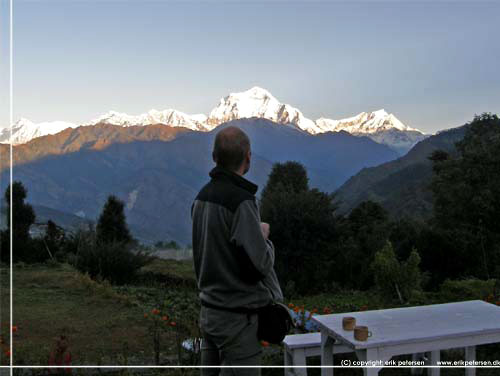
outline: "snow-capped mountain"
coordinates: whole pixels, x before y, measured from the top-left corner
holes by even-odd
[[[237,119],[254,117],[265,118],[283,124],[292,124],[305,131],[312,134],[322,133],[322,130],[311,120],[307,118],[297,109],[287,104],[282,104],[266,90],[259,87],[254,87],[246,91],[239,93],[232,93],[228,96],[221,99],[217,107],[212,110],[208,118],[207,125],[210,130],[225,122]]]
[[[405,125],[392,114],[387,113],[384,109],[372,112],[363,112],[353,117],[339,120],[334,120],[325,118],[321,118],[315,121],[324,129],[328,129],[330,131],[345,131],[354,134],[369,134],[392,129],[403,131],[419,131]]]
[[[405,125],[392,114],[382,109],[377,111],[369,112],[363,112],[355,116],[339,120],[335,120],[322,117],[314,121],[304,116],[302,112],[291,105],[282,103],[268,91],[259,87],[254,87],[249,90],[237,93],[232,93],[220,100],[218,104],[210,113],[208,117],[203,114],[189,115],[173,109],[169,109],[161,111],[153,110],[143,114],[135,115],[111,111],[83,125],[95,125],[99,123],[105,123],[120,126],[142,126],[154,124],[163,124],[173,127],[183,127],[196,131],[209,131],[221,124],[236,119],[256,117],[268,119],[280,124],[291,125],[301,130],[314,135],[329,132],[345,131],[356,136],[366,136],[381,144],[385,144],[402,153],[408,150],[419,141],[427,137],[423,132]],[[40,123],[36,124],[26,119],[21,119],[14,125],[12,141],[15,144],[25,143],[34,138],[49,134],[53,134],[69,127],[77,127],[72,123],[62,122]],[[8,142],[10,134],[9,129],[1,129],[0,134],[0,143]]]
[[[89,124],[94,125],[98,123],[104,123],[122,126],[141,126],[155,124],[165,124],[174,127],[185,127],[193,130],[197,130],[201,131],[206,130],[205,123],[207,118],[204,114],[188,115],[177,110],[169,109],[162,111],[158,111],[153,109],[146,113],[140,115],[134,116],[114,111],[109,112],[96,119],[92,120]]]
[[[388,113],[383,109],[372,112],[363,112],[355,116],[346,119],[336,120],[321,118],[314,121],[305,117],[299,110],[287,104],[281,103],[266,90],[258,87],[254,87],[249,90],[239,93],[232,93],[228,96],[220,100],[219,104],[210,114],[207,121],[207,128],[212,129],[220,124],[234,119],[254,117],[265,118],[283,124],[292,124],[302,130],[311,134],[345,131],[356,136],[367,136],[379,143],[388,145],[400,153],[404,153],[421,140],[428,136],[418,130],[405,125],[392,114]]]
[[[50,135],[58,133],[67,128],[76,128],[78,125],[69,122],[59,121],[36,123],[34,123],[27,119],[22,118],[16,122],[12,128],[12,137],[11,142],[14,144],[21,144],[26,143],[35,138],[47,135]],[[0,128],[0,143],[9,143],[11,130],[8,128]]]
[[[344,131],[348,132],[356,136],[366,136],[379,143],[387,145],[402,154],[404,154],[417,143],[427,137],[423,132],[405,125],[392,114],[387,113],[384,109],[372,112],[363,112],[353,117],[339,120],[335,120],[323,118],[316,120],[316,123],[324,129],[328,129],[333,132]]]

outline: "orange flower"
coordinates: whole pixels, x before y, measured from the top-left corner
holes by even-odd
[[[316,309],[315,307],[312,311],[312,313],[317,313],[318,311],[317,307]]]
[[[296,307],[293,309],[295,313],[298,313],[299,311],[299,307]]]
[[[148,314],[146,313],[144,313],[144,318],[147,318],[148,316]]]
[[[160,311],[156,308],[154,308],[151,312],[154,314],[159,314]]]
[[[498,301],[497,300],[496,305],[499,305],[500,307],[500,301]]]
[[[12,331],[15,332],[16,332],[18,328],[16,327],[18,326],[12,326]]]
[[[163,316],[162,319],[164,321],[168,320],[168,316]]]
[[[323,312],[323,313],[328,314],[332,313],[331,312],[331,309],[328,307],[324,307]]]
[[[175,327],[176,326],[176,322],[172,322],[171,321],[170,326]]]
[[[9,357],[10,357],[11,353],[10,350],[6,350],[5,353],[6,356]]]
[[[261,344],[263,347],[268,347],[269,346],[269,342],[263,340],[262,339]]]
[[[293,308],[294,306],[294,304],[293,303],[289,303],[288,306],[289,308]]]

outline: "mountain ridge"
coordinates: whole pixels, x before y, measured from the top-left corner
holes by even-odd
[[[63,122],[45,122],[37,124],[23,118],[14,124],[12,138],[10,138],[10,130],[6,128],[0,130],[0,143],[12,141],[13,144],[22,144],[44,135],[55,134],[66,128],[75,128],[79,126],[93,126],[104,123],[125,127],[158,124],[163,124],[172,127],[183,127],[196,131],[207,132],[224,123],[233,120],[256,117],[267,119],[283,125],[292,125],[312,135],[330,132],[346,131],[356,136],[368,136],[376,142],[387,145],[402,154],[426,136],[423,132],[407,126],[397,119],[395,115],[382,110],[361,113],[345,119],[335,120],[323,117],[314,121],[305,117],[301,111],[288,104],[281,103],[268,90],[258,87],[254,87],[248,90],[237,93],[231,93],[227,96],[220,99],[219,103],[208,115],[200,114],[191,115],[172,109],[160,111],[154,109],[139,115],[131,115],[115,111],[110,111],[87,123],[78,125],[73,123]]]
[[[112,193],[124,201],[129,225],[135,229],[143,228],[142,235],[150,240],[175,240],[182,244],[190,244],[190,206],[196,194],[209,179],[208,173],[214,164],[211,157],[214,138],[218,130],[207,132],[197,132],[182,128],[170,128],[159,125],[142,127],[119,127],[101,123],[98,127],[81,127],[51,136],[46,136],[45,140],[34,140],[27,144],[14,146],[14,180],[21,180],[27,189],[29,202],[58,210],[80,215],[95,221],[108,195]],[[295,160],[306,166],[312,187],[331,192],[363,167],[373,166],[396,158],[397,154],[388,147],[377,143],[366,137],[355,137],[346,132],[330,132],[315,136],[291,127],[286,127],[265,119],[253,118],[236,120],[220,125],[224,127],[234,125],[244,130],[252,141],[252,164],[247,178],[261,187],[265,185],[273,163]],[[8,163],[4,162],[0,187],[4,190],[8,182]],[[51,144],[53,149],[50,154],[40,155],[43,144]],[[36,156],[21,163],[19,154],[30,155],[30,146]],[[0,145],[0,156],[7,156],[9,145]],[[157,134],[167,131],[163,140],[158,140]],[[137,134],[143,139],[134,139],[136,132],[142,132]],[[114,140],[102,144],[101,140]]]
[[[340,213],[347,213],[363,201],[370,200],[380,203],[393,217],[400,218],[407,216],[423,219],[429,218],[432,208],[432,194],[429,187],[432,177],[432,163],[428,158],[434,150],[441,150],[451,153],[455,153],[455,143],[463,138],[466,130],[466,125],[442,131],[419,142],[406,155],[374,167],[364,168],[345,182],[336,190]]]

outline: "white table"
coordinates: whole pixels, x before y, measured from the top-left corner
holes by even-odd
[[[475,345],[500,342],[500,307],[480,300],[453,303],[422,306],[325,315],[315,315],[312,319],[318,323],[321,331],[321,365],[333,365],[333,354],[332,347],[335,340],[340,341],[354,350],[359,360],[366,361],[387,361],[397,355],[430,352],[430,364],[435,365],[440,359],[440,350],[454,348],[465,348],[465,361],[475,360]],[[342,330],[342,318],[346,316],[356,317],[356,325],[366,325],[373,334],[367,341],[358,341],[353,338],[353,331]],[[382,367],[363,368],[365,376],[377,376]],[[333,376],[333,367],[322,368],[322,376]],[[439,376],[440,368],[429,368],[431,376]],[[466,376],[475,376],[475,368],[466,368]]]

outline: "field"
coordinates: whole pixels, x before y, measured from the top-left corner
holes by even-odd
[[[153,364],[152,348],[153,344],[152,336],[148,332],[148,323],[144,316],[155,304],[155,299],[160,293],[157,288],[143,286],[115,288],[105,282],[98,283],[83,275],[67,264],[57,264],[51,265],[37,264],[32,266],[26,265],[14,267],[14,309],[13,322],[16,329],[14,336],[14,364],[45,364],[58,336],[64,333],[68,338],[74,364]],[[7,322],[9,302],[9,283],[8,268],[1,270],[2,295],[1,293],[2,317]],[[164,352],[171,354],[175,336],[166,332]],[[177,270],[172,261],[166,269],[171,279],[179,278],[182,269]]]
[[[67,335],[73,365],[154,365],[153,337],[150,331],[152,310],[166,302],[170,322],[175,315],[180,323],[186,309],[193,311],[186,319],[195,320],[197,307],[190,305],[182,306],[184,300],[196,300],[196,294],[192,264],[188,261],[157,260],[142,270],[141,277],[137,284],[119,287],[110,285],[104,281],[94,281],[77,271],[71,265],[53,263],[28,265],[22,264],[14,266],[14,361],[15,365],[32,364],[45,365],[59,335]],[[329,294],[293,298],[286,302],[310,310],[315,308],[319,311],[343,312],[387,307],[374,292],[365,292],[340,290]],[[172,327],[162,333],[160,364],[195,364],[200,360],[196,357],[186,357],[187,351],[183,351],[179,360],[178,338],[188,332]],[[9,279],[8,270],[4,266],[1,271],[2,332],[6,334],[9,302]],[[265,347],[264,364],[269,365],[283,365],[282,351],[279,346]],[[500,358],[499,345],[478,347],[478,360]],[[446,301],[446,296],[436,294],[427,294],[413,304],[426,304]],[[462,359],[462,350],[442,351],[442,359]],[[410,370],[384,369],[380,375],[410,375]],[[361,375],[361,370],[336,369],[336,375]],[[283,369],[263,369],[263,375],[282,375]],[[456,369],[442,370],[442,375],[461,375],[465,371]],[[494,375],[495,370],[481,369],[476,373],[481,376]],[[309,375],[319,375],[319,369],[310,369]],[[311,359],[310,364],[319,365],[319,358]],[[2,351],[2,364],[7,364],[7,358]],[[185,371],[197,374],[197,370]]]

